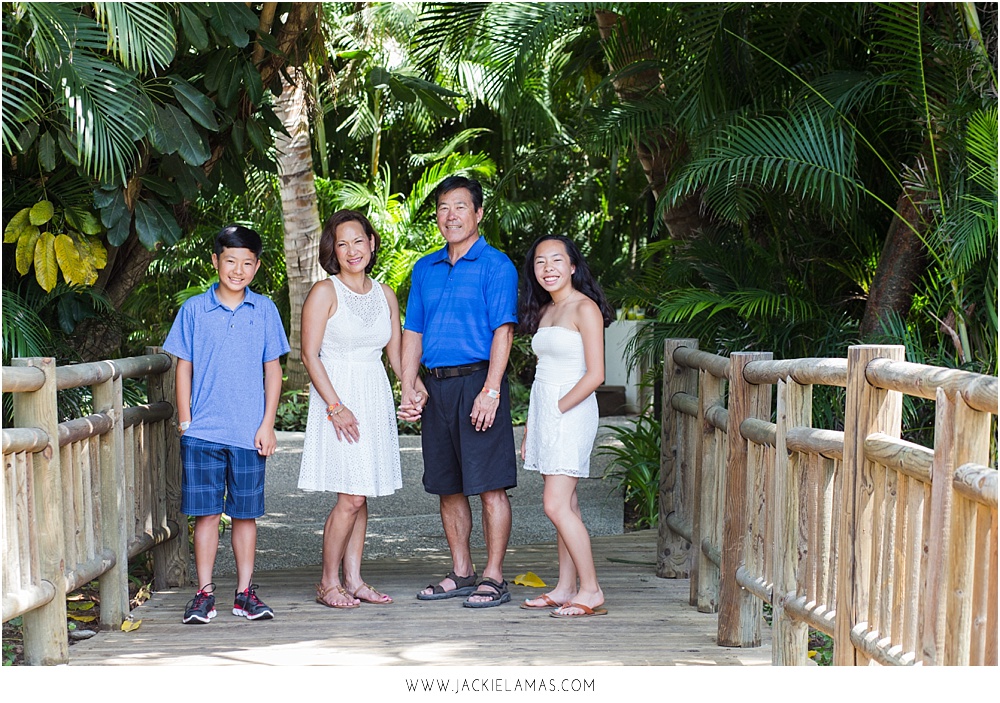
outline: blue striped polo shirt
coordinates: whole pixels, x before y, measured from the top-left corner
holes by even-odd
[[[246,289],[243,302],[232,311],[217,299],[215,284],[206,292],[191,298],[183,304],[164,343],[167,352],[192,363],[192,421],[186,435],[225,445],[253,449],[255,435],[263,419],[265,406],[263,375],[263,364],[289,352],[290,348],[275,304],[267,297]]]
[[[420,259],[413,268],[411,286],[407,304],[404,329],[422,334],[422,363],[429,368],[460,365],[489,360],[494,331],[501,325],[517,322],[517,270],[507,256],[487,243],[481,236],[466,254],[453,265],[449,261],[447,246]]]

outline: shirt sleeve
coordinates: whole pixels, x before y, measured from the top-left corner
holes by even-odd
[[[425,324],[425,314],[422,293],[423,267],[419,260],[412,271],[411,283],[406,306],[403,329],[423,335]]]
[[[264,349],[262,361],[267,362],[277,359],[290,351],[290,346],[278,311],[274,303],[269,298],[265,298],[266,322],[265,328],[266,332]]]
[[[191,300],[182,305],[175,318],[163,346],[165,351],[185,361],[192,361],[194,356],[193,346],[194,336],[194,317]]]
[[[502,325],[517,322],[518,277],[517,270],[507,257],[503,254],[493,276],[489,279],[487,295],[490,329],[494,331]]]

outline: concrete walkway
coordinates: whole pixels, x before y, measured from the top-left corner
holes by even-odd
[[[278,451],[268,460],[266,486],[266,514],[258,520],[256,573],[321,564],[322,534],[325,520],[336,499],[336,494],[300,491],[297,485],[304,432],[278,432]],[[403,488],[391,496],[370,499],[368,534],[365,551],[366,560],[411,557],[447,550],[436,497],[425,493],[421,482],[423,467],[419,436],[400,436],[400,445]],[[607,417],[602,419],[591,467],[592,479],[581,480],[578,489],[584,520],[593,536],[622,534],[623,530],[623,497],[610,480],[601,480],[609,459],[598,452],[599,445],[614,441],[607,427],[629,423],[626,417]],[[511,546],[555,542],[555,531],[542,509],[542,478],[536,473],[523,470],[518,453],[518,487],[509,491],[513,512]],[[216,564],[215,579],[221,590],[228,590],[236,572],[227,531],[221,542]],[[483,545],[479,498],[472,498],[473,522],[472,545],[474,552],[481,552]],[[524,428],[515,427],[515,447],[519,448]],[[192,560],[190,577],[195,581]]]

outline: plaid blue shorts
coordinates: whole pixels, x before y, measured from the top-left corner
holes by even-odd
[[[183,472],[181,513],[191,516],[206,516],[224,513],[234,519],[253,519],[264,515],[264,494],[266,458],[254,450],[215,443],[184,435],[180,441]]]

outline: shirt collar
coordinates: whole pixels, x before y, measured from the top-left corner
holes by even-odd
[[[480,234],[478,238],[469,251],[465,253],[461,259],[473,260],[477,260],[487,245],[485,238]],[[448,250],[447,245],[437,252],[436,256],[433,260],[433,263],[450,262]]]
[[[215,283],[209,288],[207,298],[206,296],[205,310],[210,311],[218,307],[225,307],[218,298],[216,292],[219,284]],[[246,304],[255,307],[257,300],[260,296],[247,287],[245,291],[244,299],[240,305]]]

